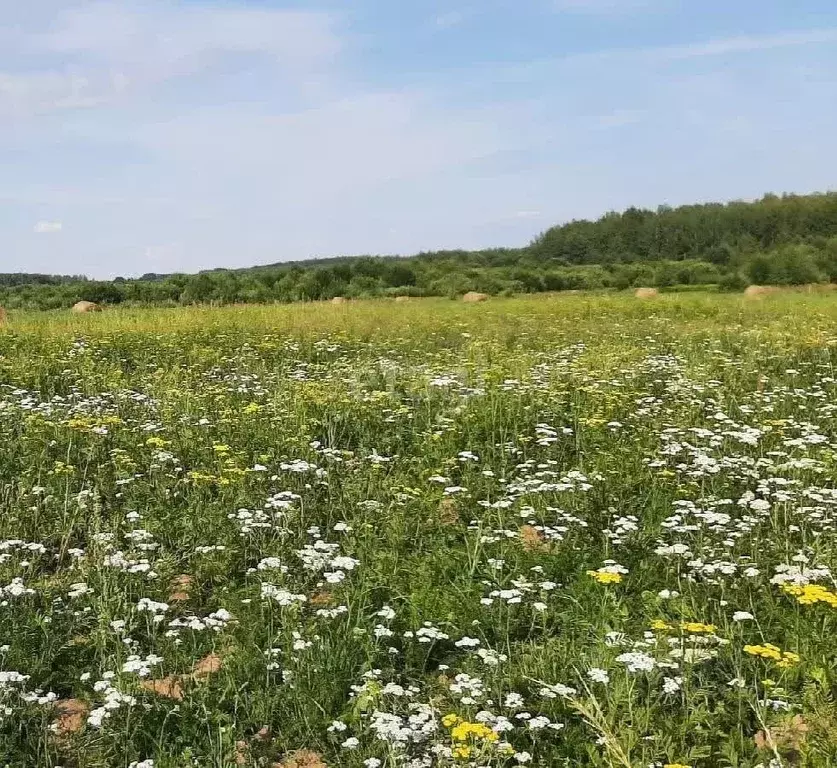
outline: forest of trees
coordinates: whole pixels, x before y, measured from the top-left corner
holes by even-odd
[[[777,285],[837,282],[837,193],[806,195],[768,195],[753,203],[706,204],[648,210],[631,208],[621,213],[609,213],[595,221],[582,220],[551,228],[524,248],[429,252],[410,257],[352,257],[277,264],[234,270],[217,269],[196,274],[146,275],[140,278],[94,281],[78,276],[0,274],[0,304],[9,308],[62,308],[82,299],[104,304],[167,305],[201,303],[282,302],[329,299],[335,296],[356,297],[411,295],[457,296],[471,290],[494,294],[523,293],[577,289],[624,289],[636,286],[671,288],[686,286],[715,286],[722,290],[740,290],[750,284]]]

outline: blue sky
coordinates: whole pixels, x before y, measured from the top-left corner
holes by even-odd
[[[99,277],[240,266],[319,256],[366,253],[412,253],[428,248],[521,245],[552,224],[626,207],[759,197],[763,192],[837,190],[837,4],[832,0],[354,0],[315,2],[296,0],[29,0],[4,4],[0,42],[0,270],[81,273]]]

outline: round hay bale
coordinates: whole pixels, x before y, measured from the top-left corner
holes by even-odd
[[[395,298],[395,302],[398,303],[408,302],[412,300],[410,296],[396,296]]]
[[[468,303],[477,303],[487,301],[489,297],[487,294],[476,292],[467,292],[462,296],[462,301]]]
[[[334,304],[343,304],[347,302],[347,298],[340,296],[336,296],[331,299],[331,303]]]
[[[82,300],[73,305],[71,309],[72,313],[85,313],[102,311],[102,307],[99,305],[93,302]]]
[[[648,299],[655,298],[659,295],[659,291],[655,288],[651,287],[640,287],[635,290],[634,295],[636,298],[643,299]]]
[[[777,292],[779,289],[774,286],[769,286],[749,285],[744,292],[744,296],[748,298],[760,298]]]

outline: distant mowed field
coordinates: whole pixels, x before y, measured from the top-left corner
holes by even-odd
[[[705,294],[635,296],[555,295],[467,304],[445,300],[150,310],[110,309],[98,314],[12,313],[0,332],[0,765],[53,768],[170,768],[238,766],[421,768],[435,766],[816,767],[837,764],[837,296],[787,293],[753,298]]]

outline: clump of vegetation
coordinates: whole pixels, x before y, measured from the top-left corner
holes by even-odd
[[[836,305],[828,295],[796,293],[753,302],[725,295],[664,295],[645,303],[630,296],[499,299],[473,306],[451,301],[353,302],[346,306],[205,308],[18,315],[0,333],[0,703],[0,753],[9,765],[162,768],[216,765],[374,768],[440,766],[823,766],[837,750],[834,631],[837,627],[837,517]]]

